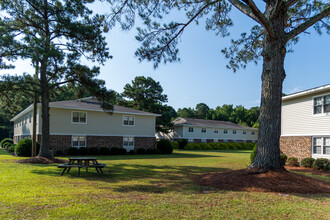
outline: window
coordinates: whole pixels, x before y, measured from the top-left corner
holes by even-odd
[[[206,133],[206,128],[202,128],[201,131],[202,133]]]
[[[188,130],[188,132],[193,132],[194,131],[193,127],[189,127]]]
[[[72,136],[72,147],[86,147],[86,137],[84,136]]]
[[[214,129],[214,133],[218,133],[218,129]]]
[[[229,141],[225,139],[223,142],[226,143]]]
[[[193,143],[194,141],[194,139],[188,139],[189,144],[190,143]]]
[[[123,137],[123,146],[126,147],[131,147],[133,150],[134,146],[134,137]]]
[[[330,95],[326,95],[328,96],[318,97],[314,98],[314,114],[316,114],[329,113],[330,111]]]
[[[326,138],[324,138],[323,150],[323,154],[325,154],[330,155],[330,138],[328,137]]]
[[[87,113],[85,112],[72,112],[72,121],[73,123],[86,124],[87,122],[86,117],[87,119]]]
[[[205,139],[201,139],[201,143],[207,143],[207,140]]]
[[[251,134],[254,135],[255,135],[255,131],[252,131]]]
[[[237,133],[236,130],[233,130],[233,134],[236,134]]]
[[[226,128],[224,131],[224,134],[227,134],[228,132],[228,130]]]
[[[314,144],[313,149],[314,147],[313,152],[315,154],[321,154],[321,149],[322,139],[320,138],[314,138]]]
[[[123,116],[123,125],[126,126],[134,126],[135,124],[135,117],[133,116]]]
[[[246,134],[246,130],[243,130],[243,134]]]

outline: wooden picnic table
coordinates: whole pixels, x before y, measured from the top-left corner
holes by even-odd
[[[97,158],[95,157],[71,157],[70,159],[69,157],[69,162],[66,164],[62,164],[58,165],[58,168],[63,168],[63,170],[61,174],[61,177],[65,172],[65,171],[69,172],[73,166],[78,168],[78,176],[80,176],[80,169],[82,168],[86,168],[86,172],[88,172],[88,168],[95,168],[98,174],[103,174],[103,172],[102,168],[103,168],[107,165],[98,163]]]

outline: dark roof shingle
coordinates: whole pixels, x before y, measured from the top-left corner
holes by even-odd
[[[179,118],[173,121],[174,126],[180,126],[184,125],[199,126],[211,127],[226,128],[237,129],[254,130],[258,130],[258,129],[240,125],[227,121],[209,120],[203,119],[183,118]]]

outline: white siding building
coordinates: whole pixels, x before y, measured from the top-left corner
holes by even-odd
[[[183,118],[179,118],[173,121],[174,126],[173,131],[167,134],[159,133],[155,134],[157,139],[161,139],[165,138],[171,140],[186,139],[190,142],[198,142],[196,143],[205,142],[203,143],[210,142],[256,142],[257,140],[258,129],[239,125],[228,121],[207,120],[201,119]]]
[[[281,150],[290,157],[297,157],[298,159],[302,159],[306,157],[321,158],[330,158],[330,85],[326,85],[285,96],[282,99],[281,145]]]
[[[115,105],[111,115],[108,111],[104,111],[96,100],[90,98],[88,99],[73,100],[54,102],[50,102],[50,146],[55,152],[58,150],[64,151],[70,147],[123,147],[129,150],[140,148],[153,148],[155,145],[155,136],[156,120],[157,114],[149,113]],[[14,122],[14,143],[16,143],[21,139],[32,136],[32,120],[33,104],[10,120]],[[42,133],[41,127],[42,123],[41,114],[41,107],[38,103],[37,116],[37,133],[39,141]]]

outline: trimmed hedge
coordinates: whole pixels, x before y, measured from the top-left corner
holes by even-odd
[[[291,166],[298,166],[298,158],[292,157],[291,157],[287,159],[288,165]]]
[[[15,145],[13,144],[9,144],[11,145],[7,146],[7,150],[10,152],[15,152]]]
[[[188,143],[188,140],[184,139],[181,139],[176,142],[179,144],[179,149],[185,149],[185,147]]]
[[[8,143],[13,144],[13,140],[9,138],[4,138],[0,143],[0,147],[2,148],[6,148],[4,146],[5,143]]]
[[[110,154],[113,155],[124,155],[128,152],[127,151],[125,148],[113,147],[110,149]]]
[[[256,143],[237,143],[231,142],[223,143],[225,142],[217,143],[213,142],[211,143],[188,143],[185,147],[184,149],[187,150],[253,150],[255,146],[256,148]]]
[[[163,154],[172,154],[173,150],[171,142],[168,140],[167,140],[163,139],[165,140],[160,140],[157,144],[157,149]]]
[[[80,147],[78,150],[78,154],[81,155],[88,155],[88,149],[85,147]]]
[[[172,149],[179,149],[179,143],[177,141],[173,141],[172,143],[171,141]]]
[[[326,165],[329,161],[328,159],[324,158],[319,158],[315,160],[313,164],[313,168],[316,169],[324,169]]]
[[[99,150],[99,154],[102,155],[110,155],[110,149],[106,147],[101,147]]]
[[[314,158],[309,157],[307,158],[302,159],[300,165],[301,163],[301,166],[308,168],[312,168],[313,165],[315,160]]]
[[[325,172],[326,171],[330,171],[330,161],[329,162],[328,161],[324,167]]]
[[[75,156],[79,154],[79,152],[78,148],[74,147],[70,147],[68,150],[68,155],[71,156]]]
[[[99,153],[99,149],[96,147],[90,147],[92,148],[87,148],[88,150],[88,154],[91,155],[98,155]]]
[[[145,151],[147,150],[143,148],[139,148],[136,150],[136,154],[140,155],[148,153]]]
[[[17,144],[15,148],[15,154],[18,156],[27,157],[31,157],[32,151],[32,139],[28,138],[26,138],[21,140],[17,143]],[[40,145],[37,141],[36,148],[36,152],[39,152],[40,148]]]

